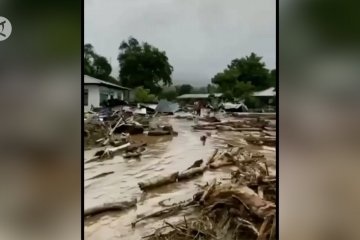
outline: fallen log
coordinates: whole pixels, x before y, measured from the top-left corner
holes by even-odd
[[[182,204],[178,204],[161,210],[139,218],[133,222],[131,224],[132,228],[134,228],[138,222],[139,222],[146,219],[155,217],[159,217],[165,214],[167,215],[171,213],[172,214],[173,214],[185,208],[192,206],[194,203],[194,201],[190,201],[190,202]]]
[[[112,171],[109,172],[105,172],[94,176],[88,179],[85,180],[91,180],[102,177],[115,173]]]
[[[233,127],[231,126],[220,125],[216,127],[218,129],[216,130],[223,131],[235,131]]]
[[[274,137],[258,137],[251,136],[243,138],[248,142],[255,145],[268,145],[272,146],[276,145],[276,138]]]
[[[193,129],[196,130],[215,130],[217,129],[216,126],[206,126],[197,125],[193,126]]]
[[[130,144],[131,143],[126,143],[126,144],[116,147],[110,148],[104,149],[106,150],[101,150],[96,153],[96,156],[100,156],[101,159],[107,159],[111,158],[117,153],[127,148]]]
[[[152,189],[152,188],[161,186],[169,183],[173,183],[176,182],[177,178],[178,178],[179,172],[175,172],[165,176],[157,176],[143,182],[139,182],[138,185],[140,189],[144,191],[145,190]]]
[[[188,170],[192,168],[200,167],[202,165],[203,161],[202,159],[196,161],[188,168],[186,169]]]
[[[160,130],[152,130],[148,132],[148,136],[159,136],[172,135],[170,131]]]
[[[234,128],[234,131],[241,131],[239,132],[246,131],[262,131],[262,128],[252,127],[243,127],[241,128]]]
[[[98,161],[100,158],[100,156],[96,156],[90,159],[85,161],[85,163],[89,163]]]
[[[262,132],[267,136],[276,137],[276,132],[267,131],[263,130]]]
[[[104,212],[111,211],[119,211],[131,208],[136,206],[137,201],[138,200],[134,199],[130,201],[115,202],[111,203],[105,203],[101,205],[89,208],[84,210],[84,217],[87,217],[96,215]]]
[[[209,201],[214,202],[219,201],[219,199],[226,199],[230,196],[237,200],[245,206],[250,212],[263,219],[267,217],[275,214],[276,210],[276,205],[269,201],[260,198],[253,190],[246,186],[234,186],[229,189],[221,189],[221,188],[217,190],[209,197]]]
[[[131,158],[140,157],[142,154],[139,152],[128,152],[127,154],[126,152],[123,156],[123,158]]]
[[[214,160],[214,159],[218,152],[218,149],[215,149],[213,153],[210,157],[207,162],[207,165],[211,164]]]
[[[235,161],[234,156],[227,152],[224,152],[226,153],[220,155],[220,157],[215,160],[210,164],[209,165],[210,168],[213,169],[219,168],[225,166],[230,166],[235,164]]]
[[[132,143],[126,148],[126,152],[132,152],[138,150],[139,148],[147,146],[147,143]]]
[[[212,169],[216,169],[221,167],[234,165],[234,162],[230,161],[232,162],[228,161],[216,161],[212,163],[208,166]]]
[[[201,127],[215,126],[226,125],[241,124],[242,124],[245,122],[241,120],[239,121],[240,120],[237,120],[233,121],[227,121],[221,122],[209,123],[199,124],[194,126]]]
[[[180,181],[186,179],[188,179],[194,176],[201,174],[203,174],[203,173],[207,167],[205,166],[201,166],[203,167],[198,167],[192,168],[183,172],[181,172],[178,176],[178,180]]]
[[[264,127],[263,129],[268,131],[272,131],[276,132],[276,128],[270,127]]]

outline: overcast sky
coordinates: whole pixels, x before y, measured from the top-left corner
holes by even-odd
[[[91,43],[97,53],[111,60],[113,68],[112,76],[117,77],[119,69],[117,59],[119,52],[118,48],[122,40],[126,40],[130,36],[137,38],[140,42],[145,41],[166,52],[170,63],[175,68],[172,77],[174,84],[185,83],[190,83],[197,86],[206,86],[215,74],[221,71],[235,58],[240,58],[254,52],[261,56],[269,69],[275,68],[276,64],[276,0],[270,0],[85,0],[85,43]]]

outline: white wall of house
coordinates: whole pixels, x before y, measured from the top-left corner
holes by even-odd
[[[124,100],[124,95],[123,91],[106,87],[105,86],[91,85],[85,85],[84,88],[84,111],[88,111],[91,109],[91,105],[95,107],[100,107],[100,105],[102,101],[110,99],[111,95],[113,98],[117,98],[121,100]],[[87,105],[86,102],[86,91],[87,93]]]
[[[91,105],[93,105],[95,107],[99,107],[100,99],[100,95],[99,86],[93,85],[85,85],[84,88],[84,95],[85,93],[84,100],[84,111],[88,111],[91,109]],[[88,92],[87,97],[87,105],[86,102],[86,91]]]

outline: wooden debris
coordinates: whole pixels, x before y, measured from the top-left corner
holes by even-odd
[[[147,146],[147,143],[132,143],[124,150],[127,152],[132,152],[138,150],[139,148]]]
[[[99,156],[100,154],[100,158],[103,159],[109,159],[113,157],[114,155],[130,146],[130,143],[125,143],[127,144],[124,144],[120,146],[111,148],[106,148],[108,149],[103,150],[102,155],[100,151],[98,151],[96,155]]]
[[[112,171],[109,172],[105,172],[94,176],[88,179],[85,180],[90,180],[102,177],[115,173]]]
[[[205,190],[201,197],[199,201],[201,205],[202,204],[203,205],[205,201],[209,194],[210,194],[214,191],[216,184],[216,179],[217,178],[213,179],[209,186],[207,190]]]
[[[207,167],[205,166],[201,166],[203,167],[195,167],[180,173],[178,177],[179,182],[181,180],[188,179],[197,175],[202,174],[203,174],[203,173]]]
[[[139,218],[133,222],[131,223],[132,227],[135,227],[138,222],[151,218],[155,217],[159,217],[166,214],[173,214],[183,209],[193,205],[194,203],[195,202],[191,201],[187,203],[185,203],[177,204],[168,208],[160,210],[145,216]]]
[[[84,217],[93,216],[104,212],[111,211],[118,211],[128,209],[136,206],[137,201],[138,200],[134,199],[130,201],[115,202],[111,203],[105,203],[101,205],[89,208],[84,210]]]
[[[202,159],[195,161],[191,166],[186,169],[188,170],[192,168],[200,167],[202,165],[203,161]]]
[[[126,158],[133,158],[140,157],[142,155],[141,152],[130,152],[123,154],[123,157]]]
[[[138,183],[140,189],[144,191],[149,189],[167,184],[176,182],[179,172],[175,172],[168,175],[163,176],[159,176],[155,177],[143,182]]]
[[[207,165],[211,164],[214,160],[216,155],[217,155],[217,154],[219,150],[217,149],[215,149],[213,153],[210,157],[207,162]]]
[[[148,136],[160,136],[171,135],[173,134],[169,131],[161,130],[152,130],[148,132]]]

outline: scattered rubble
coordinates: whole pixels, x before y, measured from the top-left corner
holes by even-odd
[[[211,164],[219,160],[213,160],[217,156],[227,156],[231,151],[236,160],[233,163],[239,168],[231,173],[230,182],[225,183],[219,182],[215,179],[205,187],[195,194],[193,198],[186,203],[180,203],[158,212],[154,213],[144,218],[157,217],[170,212],[170,215],[174,215],[186,208],[194,208],[193,211],[198,213],[195,217],[191,217],[175,224],[164,220],[164,227],[159,228],[152,234],[145,237],[152,240],[159,239],[250,239],[266,239],[271,240],[276,239],[276,207],[275,203],[276,197],[276,176],[261,175],[266,174],[260,166],[257,159],[260,159],[261,154],[247,155],[240,159],[236,158],[238,151],[241,155],[237,148],[235,151],[229,149],[223,153],[217,149],[209,159],[208,164]],[[137,219],[133,224],[133,228],[137,222],[145,218]],[[205,165],[201,170],[206,169]],[[196,170],[199,168],[192,168]]]
[[[205,165],[203,160],[198,160],[191,166],[183,172],[178,172],[165,176],[159,176],[138,184],[141,190],[148,190],[166,184],[171,184],[177,181],[188,180],[212,168],[217,168],[231,165],[237,168],[228,179],[214,180],[194,195],[194,197],[185,203],[179,203],[162,210],[140,218],[133,222],[132,226],[135,227],[136,223],[145,219],[167,215],[174,215],[178,213],[182,210],[190,207],[198,210],[198,216],[179,223],[172,223],[164,221],[165,226],[155,231],[156,232],[146,237],[151,240],[160,239],[267,239],[271,240],[276,238],[276,207],[275,203],[276,199],[276,176],[270,176],[267,167],[266,160],[263,153],[250,151],[244,146],[237,147],[229,146],[224,149],[215,149],[213,154],[209,158]],[[221,182],[224,180],[228,182]]]
[[[192,179],[200,176],[207,171],[224,167],[232,167],[228,178],[214,179],[205,186],[201,186],[191,199],[171,205],[164,205],[165,208],[143,216],[138,216],[131,224],[134,229],[137,223],[147,219],[158,217],[167,217],[181,214],[183,209],[191,209],[192,214],[182,221],[174,223],[169,220],[164,220],[164,226],[157,229],[150,235],[143,237],[150,240],[171,239],[175,240],[200,239],[206,240],[219,239],[243,240],[247,239],[262,240],[276,240],[276,176],[269,172],[267,160],[263,153],[255,151],[246,144],[266,146],[276,146],[276,126],[272,121],[276,115],[266,113],[231,113],[239,119],[227,121],[223,121],[215,117],[203,117],[196,120],[202,122],[194,124],[193,129],[199,131],[232,131],[241,132],[241,138],[245,141],[244,145],[236,146],[229,144],[223,148],[215,149],[209,158],[196,160],[192,165],[185,169],[164,175],[159,175],[138,183],[140,190],[147,192],[162,186]],[[97,152],[94,157],[86,162],[99,161],[111,158],[121,153],[123,158],[139,158],[146,147],[146,143],[135,143],[130,140],[130,134],[146,134],[150,136],[176,136],[177,132],[170,125],[150,124],[152,118],[146,115],[126,116],[119,110],[108,122],[95,120],[94,114],[85,124],[86,139],[88,140],[88,145],[106,146]],[[112,210],[121,210],[136,207],[136,199],[126,202],[108,203],[85,210],[85,216],[89,216]],[[164,102],[157,108],[165,112],[174,113],[178,106]],[[186,115],[176,115],[175,118],[193,120],[196,118],[191,114]],[[211,132],[207,132],[199,138],[205,144],[207,138],[211,136]],[[93,178],[105,176],[114,172],[110,172]]]

